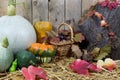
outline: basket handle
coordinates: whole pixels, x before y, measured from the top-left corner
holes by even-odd
[[[63,25],[67,26],[70,30],[71,34],[71,41],[73,41],[73,36],[74,36],[72,27],[70,27],[72,26],[66,23],[61,23],[57,28],[57,33],[58,33],[60,29]]]

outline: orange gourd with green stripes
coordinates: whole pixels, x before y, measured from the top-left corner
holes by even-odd
[[[53,57],[55,55],[56,51],[53,45],[44,44],[43,42],[43,44],[39,43],[33,43],[29,49],[29,51],[35,54],[36,55],[38,55],[42,57]]]

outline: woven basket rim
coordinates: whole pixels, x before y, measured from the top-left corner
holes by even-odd
[[[71,41],[73,41],[73,37],[74,35],[72,26],[68,24],[63,22],[63,24],[62,22],[59,26],[58,24],[57,31],[57,35],[59,33],[60,29],[60,28],[64,26],[64,27],[68,27],[71,33]]]

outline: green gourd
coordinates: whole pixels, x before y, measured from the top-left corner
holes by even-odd
[[[36,65],[37,61],[36,63],[36,59],[35,55],[30,52],[26,50],[23,50],[19,51],[16,55],[16,57],[19,68],[31,66],[29,65]]]
[[[5,72],[10,66],[13,60],[13,55],[12,50],[11,52],[8,48],[9,42],[8,44],[8,40],[5,36],[5,39],[4,37],[2,43],[0,43],[0,72]]]
[[[33,53],[38,57],[36,57],[38,60],[39,62],[39,60],[43,63],[47,63],[51,61],[52,59],[53,56],[54,58],[56,51],[56,50],[54,46],[53,45],[49,45],[44,43],[43,44],[39,43],[34,43],[30,46],[29,51]]]

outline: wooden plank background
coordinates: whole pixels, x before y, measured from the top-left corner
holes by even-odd
[[[16,6],[17,14],[18,15],[20,15],[26,18],[27,19],[33,24],[37,21],[50,21],[53,25],[55,29],[56,29],[56,28],[60,23],[68,21],[66,22],[68,22],[73,26],[74,26],[76,30],[78,30],[77,25],[78,21],[80,20],[82,15],[85,14],[86,10],[88,10],[91,5],[95,4],[97,0],[16,0],[16,3],[20,3],[24,2],[25,3],[25,7],[22,5],[24,4],[20,4]],[[6,8],[7,10],[7,5],[9,1],[10,0],[0,0],[0,16],[6,15],[7,12]]]

